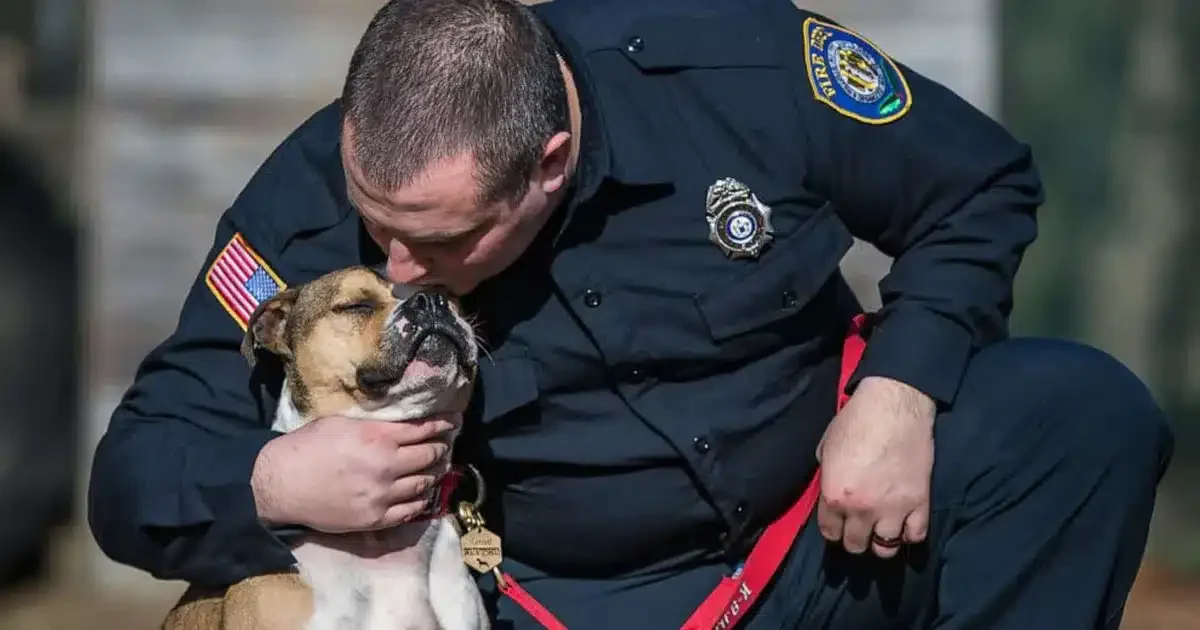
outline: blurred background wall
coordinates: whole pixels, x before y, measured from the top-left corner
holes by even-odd
[[[210,241],[215,221],[269,151],[307,115],[336,95],[350,50],[381,0],[0,0],[0,139],[24,169],[0,167],[0,190],[43,190],[0,205],[0,517],[19,514],[38,527],[16,551],[29,579],[0,587],[0,629],[152,628],[183,586],[155,581],[103,559],[81,524],[83,497],[91,451],[143,353],[168,333]],[[1042,235],[1030,253],[1019,281],[1016,333],[1058,335],[1091,342],[1119,356],[1147,380],[1175,419],[1180,438],[1176,462],[1160,500],[1151,551],[1125,626],[1137,630],[1200,627],[1192,575],[1200,572],[1200,501],[1191,490],[1200,460],[1200,287],[1190,276],[1200,257],[1189,246],[1200,238],[1200,91],[1192,73],[1200,52],[1200,3],[1190,0],[815,0],[798,2],[864,32],[897,58],[950,86],[1033,145],[1051,197],[1041,215]],[[862,244],[848,256],[843,267],[868,304],[878,304],[874,286],[889,261]],[[62,406],[34,405],[30,392],[54,392]],[[5,530],[0,526],[0,563],[5,559]]]

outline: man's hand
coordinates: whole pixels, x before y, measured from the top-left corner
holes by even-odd
[[[425,508],[432,488],[447,470],[450,432],[461,424],[461,413],[412,422],[374,422],[333,417],[320,419],[268,442],[256,460],[252,481],[259,517],[268,523],[297,524],[330,533],[381,529],[403,523]]]
[[[917,390],[891,379],[869,377],[862,380],[849,400],[828,427],[816,453],[821,465],[822,495],[817,508],[819,525],[824,537],[832,542],[840,541],[850,553],[861,554],[870,546],[876,555],[888,559],[898,552],[899,545],[882,545],[871,538],[900,539],[912,544],[924,540],[928,530],[930,485],[934,454],[933,425],[936,409],[932,400]]]

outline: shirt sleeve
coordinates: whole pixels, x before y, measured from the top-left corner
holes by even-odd
[[[1036,213],[1044,194],[1028,147],[1015,140],[1002,126],[939,83],[888,57],[866,38],[823,17],[782,4],[777,23],[786,25],[787,58],[794,62],[797,97],[803,120],[807,188],[831,202],[852,233],[894,259],[892,268],[880,284],[882,303],[864,358],[850,382],[851,388],[867,376],[888,377],[911,385],[942,404],[952,403],[970,356],[981,347],[1006,336],[1013,297],[1013,281],[1024,251],[1036,236]]]
[[[187,295],[174,332],[145,358],[96,449],[88,498],[89,522],[99,546],[111,559],[146,571],[158,578],[221,586],[231,584],[251,575],[286,569],[294,562],[290,550],[277,535],[260,524],[249,480],[260,449],[277,434],[269,429],[274,398],[258,371],[252,372],[240,352],[244,318],[250,305],[247,294],[262,302],[283,285],[269,269],[276,260],[267,230],[255,229],[254,214],[265,212],[273,178],[262,170],[231,209],[220,218],[211,250]],[[236,249],[243,270],[267,275],[249,281],[246,295],[231,295],[232,289],[217,289],[218,276],[207,273],[228,246]]]

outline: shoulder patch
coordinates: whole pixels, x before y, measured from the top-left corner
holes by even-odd
[[[205,276],[205,282],[218,301],[243,330],[247,328],[249,320],[258,305],[286,289],[286,285],[244,239],[240,233],[236,233],[213,262]]]
[[[815,98],[845,116],[864,123],[878,125],[889,123],[902,118],[911,109],[912,99],[907,82],[897,65],[876,46],[864,37],[848,29],[809,16],[803,25],[807,73]]]

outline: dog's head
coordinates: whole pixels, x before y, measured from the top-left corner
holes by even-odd
[[[301,286],[289,288],[260,305],[250,319],[241,352],[253,366],[257,349],[264,349],[279,357],[283,364],[287,394],[301,422],[330,415],[393,421],[410,420],[465,409],[476,370],[478,354],[472,327],[462,316],[459,304],[452,296],[438,289],[396,285],[367,267],[353,267],[329,273]]]

